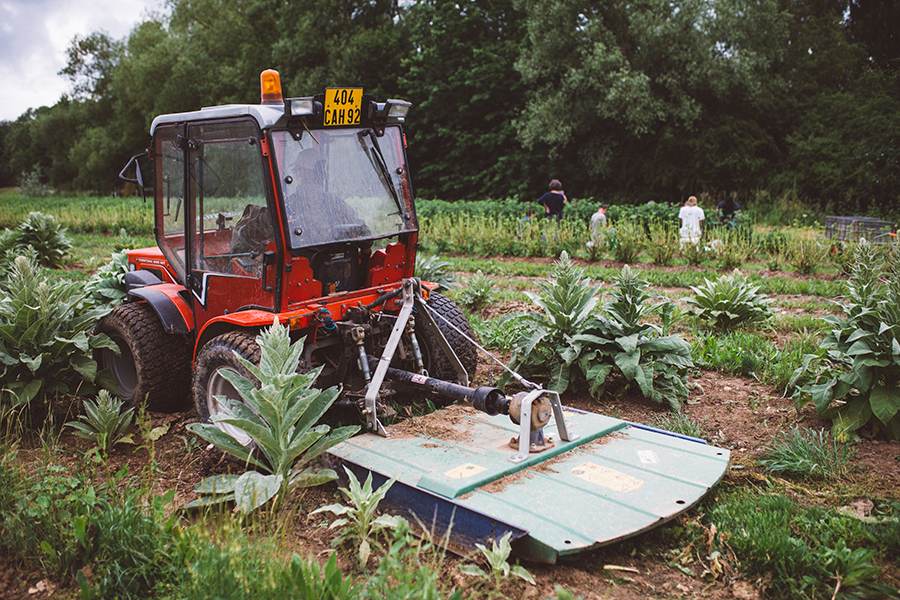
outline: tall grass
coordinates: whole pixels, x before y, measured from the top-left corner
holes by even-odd
[[[73,233],[117,233],[122,229],[133,235],[140,234],[147,235],[152,234],[153,224],[153,201],[144,202],[138,197],[57,197],[31,198],[13,195],[5,195],[0,206],[0,229],[14,227],[26,219],[29,213],[35,211],[53,215],[59,223]]]
[[[815,279],[800,280],[789,277],[761,277],[757,274],[749,273],[746,280],[754,286],[759,286],[759,292],[767,294],[802,295],[834,298],[842,294],[841,282]],[[480,270],[487,275],[533,277],[545,277],[549,270],[548,265],[529,262],[507,262],[471,257],[442,256],[451,266],[451,270],[475,273]],[[705,279],[714,279],[721,275],[719,271],[712,269],[684,270],[651,269],[641,269],[641,276],[653,286],[664,287],[687,287],[701,285]],[[619,273],[619,269],[593,265],[585,266],[585,274],[593,280],[612,282]]]
[[[845,443],[840,443],[823,429],[817,431],[796,426],[775,436],[770,446],[765,449],[760,463],[767,471],[789,476],[814,479],[826,478],[831,479],[842,477],[849,471],[849,461],[855,454],[855,449]]]
[[[559,222],[545,219],[526,221],[510,217],[473,214],[451,214],[438,213],[432,217],[420,219],[420,243],[426,251],[437,253],[449,251],[471,254],[540,257],[556,257],[564,251],[572,253],[581,252],[589,238],[588,224],[578,221],[564,220]]]
[[[75,471],[48,463],[25,463],[8,441],[0,441],[0,544],[18,567],[52,581],[75,582],[83,599],[190,598],[194,600],[325,598],[336,600],[360,600],[364,598],[421,598],[435,600],[448,596],[450,583],[441,578],[445,555],[430,543],[414,539],[408,527],[398,529],[377,568],[360,578],[352,574],[345,575],[336,564],[336,554],[321,565],[318,558],[300,556],[287,547],[281,512],[243,523],[227,512],[213,511],[198,515],[192,524],[186,525],[172,509],[173,491],[161,496],[152,495],[124,470],[111,476],[97,463],[82,463]]]
[[[896,597],[896,591],[878,582],[881,572],[874,559],[879,556],[887,562],[896,550],[889,541],[896,524],[888,523],[874,529],[859,520],[819,507],[802,507],[783,495],[761,493],[757,490],[740,490],[719,498],[718,502],[711,504],[705,518],[727,537],[728,545],[740,560],[742,572],[754,578],[761,578],[768,589],[768,596],[781,598]]]
[[[803,355],[818,347],[815,335],[803,335],[790,339],[781,350],[767,337],[761,334],[742,331],[734,331],[725,334],[710,332],[699,332],[691,343],[691,353],[695,364],[722,372],[752,376],[761,382],[782,390],[786,388],[793,372],[801,363]]]

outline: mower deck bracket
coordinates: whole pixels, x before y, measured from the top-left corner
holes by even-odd
[[[559,437],[563,441],[567,442],[577,440],[579,436],[568,431],[561,403],[557,392],[538,388],[528,393],[522,401],[518,443],[518,453],[511,455],[508,460],[517,464],[526,460],[531,452],[531,412],[533,402],[542,396],[548,398],[552,407]]]

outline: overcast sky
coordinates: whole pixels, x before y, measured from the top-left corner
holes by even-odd
[[[28,109],[55,104],[63,94],[71,91],[71,83],[68,78],[57,74],[66,64],[66,50],[75,35],[84,37],[95,31],[104,31],[116,40],[123,40],[137,23],[143,20],[153,11],[161,12],[165,9],[164,0],[0,0],[0,120],[14,120]]]

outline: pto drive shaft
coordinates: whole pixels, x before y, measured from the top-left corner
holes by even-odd
[[[489,415],[509,414],[510,401],[499,389],[486,386],[472,388],[406,371],[388,367],[386,374],[386,378],[411,388],[419,390],[453,400],[469,402],[478,410]]]

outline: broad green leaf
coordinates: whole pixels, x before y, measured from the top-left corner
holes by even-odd
[[[837,382],[834,378],[824,383],[807,386],[805,389],[811,396],[817,411],[821,416],[827,410],[833,398],[832,391]]]
[[[168,432],[170,428],[170,424],[166,424],[152,428],[145,437],[146,441],[157,441],[162,437]]]
[[[556,363],[551,366],[550,376],[550,380],[548,384],[548,388],[561,394],[565,392],[569,384],[571,367],[567,364],[563,363]]]
[[[363,566],[367,565],[369,559],[371,554],[371,548],[369,543],[367,539],[363,539],[360,543],[358,551],[359,553],[359,559]]]
[[[631,354],[624,352],[619,352],[614,358],[615,363],[627,380],[631,381],[635,379],[636,373],[640,360],[641,356],[640,352],[635,352]]]
[[[199,494],[226,494],[234,491],[236,482],[239,476],[231,474],[224,474],[222,475],[213,476],[203,479],[193,490]]]
[[[855,342],[860,339],[868,337],[870,333],[862,329],[857,329],[847,338],[846,342],[851,344]]]
[[[636,366],[634,379],[638,384],[644,396],[648,398],[651,398],[653,394],[653,368],[645,368],[639,365]]]
[[[278,493],[283,479],[282,475],[264,475],[256,471],[247,471],[238,478],[234,485],[235,502],[238,509],[244,514],[248,514],[268,501]]]
[[[310,514],[317,514],[323,512],[330,512],[338,516],[346,514],[352,510],[352,508],[344,505],[338,504],[331,504],[319,508],[311,512]]]
[[[845,353],[845,354],[849,356],[853,356],[872,353],[872,350],[866,340],[856,340],[852,345]]]
[[[208,442],[212,443],[221,450],[243,461],[261,468],[265,468],[262,464],[253,457],[250,450],[232,437],[212,424],[206,423],[193,423],[186,425],[188,429]]]
[[[624,352],[628,354],[632,354],[636,352],[638,341],[638,336],[636,334],[628,336],[619,338],[615,340],[622,348]]]
[[[201,496],[185,505],[184,508],[198,508],[230,502],[234,501],[234,493],[233,492],[225,494]]]
[[[532,575],[525,569],[519,565],[516,565],[511,567],[511,574],[524,580],[533,585],[535,585],[535,581]]]
[[[41,368],[44,356],[43,354],[39,354],[35,357],[31,357],[24,354],[20,355],[20,361],[28,367],[32,374],[36,374],[39,369]]]
[[[464,564],[460,566],[460,572],[465,575],[478,577],[482,578],[486,578],[487,574],[479,567],[473,564]]]
[[[82,355],[74,354],[70,356],[69,365],[85,379],[90,382],[94,381],[96,377],[98,365],[93,359],[88,356]]]
[[[301,458],[301,462],[308,462],[327,450],[351,437],[360,431],[360,427],[355,425],[353,426],[346,426],[333,430],[330,434],[319,439],[316,443],[311,446]]]
[[[301,472],[294,472],[291,477],[290,482],[291,485],[303,488],[321,485],[337,479],[337,475],[332,469],[324,469],[317,472],[308,469]]]
[[[888,385],[878,384],[872,388],[869,398],[872,412],[877,419],[883,423],[889,423],[900,410],[900,388]]]

